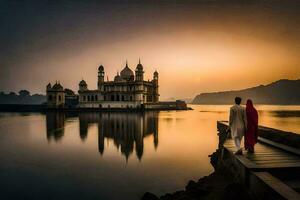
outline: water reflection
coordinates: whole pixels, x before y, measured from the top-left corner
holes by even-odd
[[[55,141],[59,141],[64,135],[65,116],[65,114],[64,113],[50,112],[48,113],[46,113],[46,124],[47,132],[46,130],[48,142],[49,140],[50,142],[53,138]]]
[[[196,180],[211,173],[213,169],[209,162],[209,155],[216,150],[218,144],[216,124],[216,120],[227,120],[229,115],[228,111],[231,106],[196,106],[192,105],[194,110],[186,111],[162,111],[158,113],[147,113],[143,114],[131,113],[50,113],[44,114],[32,113],[27,116],[23,116],[18,113],[0,113],[0,131],[0,151],[4,153],[0,154],[0,175],[1,199],[113,199],[138,199],[146,191],[150,191],[159,195],[178,190],[184,188],[189,180]],[[300,133],[300,119],[296,111],[300,112],[300,107],[264,106],[257,106],[259,110],[265,111],[260,113],[260,125]],[[125,163],[126,154],[130,163]],[[140,162],[136,155],[142,159]],[[159,148],[155,149],[159,143]]]
[[[272,113],[275,117],[284,118],[296,117],[300,117],[300,111],[271,111],[271,115]]]
[[[89,126],[92,124],[98,124],[98,149],[100,154],[103,155],[105,150],[105,139],[112,139],[114,144],[117,149],[120,149],[121,153],[125,156],[127,161],[134,149],[139,160],[142,158],[144,149],[144,138],[153,134],[153,143],[156,150],[158,143],[158,112],[152,111],[154,112],[136,113],[83,113],[75,114],[79,119],[79,136],[83,142],[87,139],[89,132]],[[74,117],[74,114],[56,113],[46,113],[47,133],[48,142],[54,139],[54,141],[59,141],[64,135],[64,128],[66,119],[70,117]]]

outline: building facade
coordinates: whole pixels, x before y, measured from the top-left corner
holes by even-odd
[[[52,87],[50,82],[46,87],[47,105],[49,107],[54,107],[52,108],[60,107],[64,107],[65,103],[65,94],[64,89],[60,83],[58,82],[56,82]]]
[[[62,85],[58,82],[56,80],[56,82],[52,87],[50,82],[46,87],[46,91],[47,103],[46,103],[48,108],[76,108],[78,105],[78,95],[77,95],[71,90],[66,88],[65,90]]]
[[[99,66],[98,71],[98,78],[97,89],[93,90],[88,89],[87,83],[83,80],[80,81],[78,95],[79,93],[79,107],[82,108],[141,108],[147,103],[159,103],[158,80],[158,71],[154,71],[152,80],[144,81],[144,70],[140,60],[136,68],[134,73],[129,67],[126,60],[126,64],[122,71],[116,75],[112,81],[105,81],[105,70],[103,65]]]

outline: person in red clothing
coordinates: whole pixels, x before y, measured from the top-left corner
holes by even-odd
[[[257,142],[258,132],[258,113],[256,109],[254,108],[252,100],[248,99],[246,105],[247,126],[247,130],[245,136],[245,149],[248,150],[249,153],[254,153],[254,146]]]

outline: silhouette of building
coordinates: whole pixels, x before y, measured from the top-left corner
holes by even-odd
[[[140,60],[135,70],[135,74],[129,67],[127,61],[125,66],[121,72],[116,75],[112,81],[105,81],[105,71],[103,65],[99,66],[98,71],[98,82],[96,90],[92,90],[88,89],[87,83],[83,80],[80,81],[79,86],[79,107],[84,108],[138,108],[143,107],[143,104],[148,103],[159,103],[158,82],[158,73],[156,70],[153,74],[153,79],[150,81],[144,81],[144,70]]]
[[[56,82],[52,87],[50,82],[46,87],[47,105],[49,107],[63,107],[65,104],[65,94],[64,89],[60,83],[58,82]]]
[[[50,82],[46,87],[47,107],[50,108],[63,108],[61,107],[73,108],[77,107],[78,103],[78,95],[75,94],[72,90],[68,89],[64,89],[62,85],[58,82],[56,80],[56,82],[52,87]]]
[[[59,110],[87,110],[124,109],[151,110],[186,110],[187,106],[185,102],[180,100],[169,102],[159,102],[159,92],[158,90],[159,86],[158,81],[159,75],[156,70],[153,74],[152,80],[144,80],[144,68],[139,59],[139,62],[136,67],[135,72],[132,71],[128,65],[127,60],[125,67],[121,70],[120,75],[117,71],[117,74],[111,82],[108,78],[105,82],[105,70],[103,65],[98,66],[98,78],[97,89],[92,90],[88,88],[88,86],[85,80],[80,80],[79,85],[78,96],[71,89],[64,89],[62,85],[57,81],[52,87],[50,83],[46,86],[47,100],[47,108]]]

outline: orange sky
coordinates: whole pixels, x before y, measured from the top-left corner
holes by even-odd
[[[75,4],[68,7],[64,12],[55,7],[47,7],[39,19],[27,22],[35,16],[29,10],[11,20],[9,27],[20,17],[26,17],[23,22],[17,22],[26,25],[19,27],[18,33],[4,35],[8,44],[1,49],[2,69],[0,90],[8,91],[26,88],[33,92],[45,93],[45,85],[50,81],[60,80],[63,86],[76,90],[79,81],[84,78],[91,89],[96,88],[97,74],[97,68],[99,64],[104,64],[106,75],[112,80],[114,75],[123,68],[127,58],[130,68],[134,70],[140,56],[146,72],[145,79],[152,78],[153,70],[158,70],[160,77],[160,91],[162,99],[193,97],[197,94],[203,92],[238,89],[264,84],[283,78],[300,79],[300,61],[299,57],[300,43],[300,7],[290,4],[284,6],[276,4],[242,5],[229,6],[210,4],[163,4],[151,5],[147,4],[80,6]],[[102,12],[96,10],[97,6],[103,8]]]

